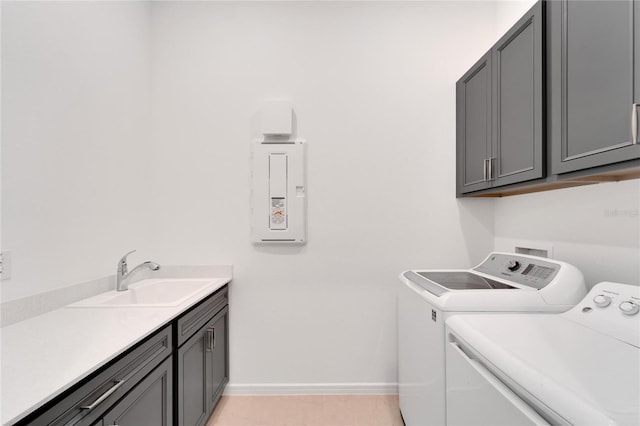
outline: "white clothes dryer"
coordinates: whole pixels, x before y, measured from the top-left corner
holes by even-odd
[[[565,312],[585,297],[586,289],[582,273],[575,267],[564,262],[527,255],[495,252],[490,254],[480,265],[468,270],[411,270],[401,273],[397,299],[398,327],[398,367],[399,401],[401,413],[407,426],[441,426],[446,424],[445,333],[445,322],[451,315],[488,312]]]
[[[514,314],[509,316],[488,314],[458,316],[447,320],[447,424],[452,426],[473,425],[477,426],[554,425],[621,425],[638,426],[640,422],[640,286],[605,282],[595,285],[583,301],[566,313],[549,315]]]

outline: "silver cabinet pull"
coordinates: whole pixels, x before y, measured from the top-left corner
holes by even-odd
[[[80,409],[85,410],[91,411],[93,409],[101,403],[116,391],[124,384],[125,380],[117,380],[119,381],[114,381],[114,385],[110,388],[90,405],[80,406]]]
[[[207,349],[205,349],[209,352],[213,352],[215,348],[215,329],[216,328],[212,327],[208,329],[207,328],[206,334],[207,332]]]
[[[487,159],[486,159],[484,160],[483,161],[483,180],[486,182],[488,180],[487,175]]]
[[[634,103],[632,104],[631,115],[631,134],[632,138],[631,143],[635,145],[636,144],[638,143],[638,118],[637,109],[639,105],[638,103]]]
[[[492,157],[491,157],[487,160],[488,162],[488,179],[489,181],[493,180],[493,162],[494,158]]]

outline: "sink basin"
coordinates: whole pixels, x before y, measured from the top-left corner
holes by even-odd
[[[177,306],[190,298],[211,288],[221,280],[217,279],[148,279],[136,283],[130,284],[128,290],[124,291],[110,291],[69,305],[69,307],[163,307]]]

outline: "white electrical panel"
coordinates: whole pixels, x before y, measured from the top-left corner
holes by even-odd
[[[262,141],[252,143],[252,240],[256,243],[285,243],[304,244],[306,240],[306,180],[305,176],[306,144],[302,139],[283,143],[266,143]]]

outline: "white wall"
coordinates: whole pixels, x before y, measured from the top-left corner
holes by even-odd
[[[496,249],[512,251],[516,242],[523,241],[552,245],[554,258],[572,263],[582,271],[589,287],[601,281],[613,281],[640,285],[640,180],[606,183],[589,186],[565,189],[541,193],[502,198],[495,203],[495,227]]]
[[[2,1],[2,249],[13,251],[12,279],[2,282],[2,299],[6,301],[81,282],[115,273],[118,257],[130,248],[146,249],[149,196],[148,162],[149,100],[149,42],[150,4],[142,2],[16,2]]]
[[[395,332],[395,287],[398,273],[409,267],[465,267],[479,261],[493,246],[492,200],[455,200],[455,82],[494,41],[495,4],[476,2],[284,2],[280,3],[198,2],[157,2],[152,9],[153,129],[153,207],[155,222],[152,240],[157,261],[180,263],[234,263],[234,279],[231,292],[231,382],[235,385],[282,383],[396,383]],[[255,247],[249,241],[249,142],[256,134],[254,123],[262,99],[274,97],[292,98],[297,117],[298,136],[308,139],[309,243],[303,247]]]
[[[538,0],[496,0],[496,16],[495,21],[496,41],[510,29]]]

